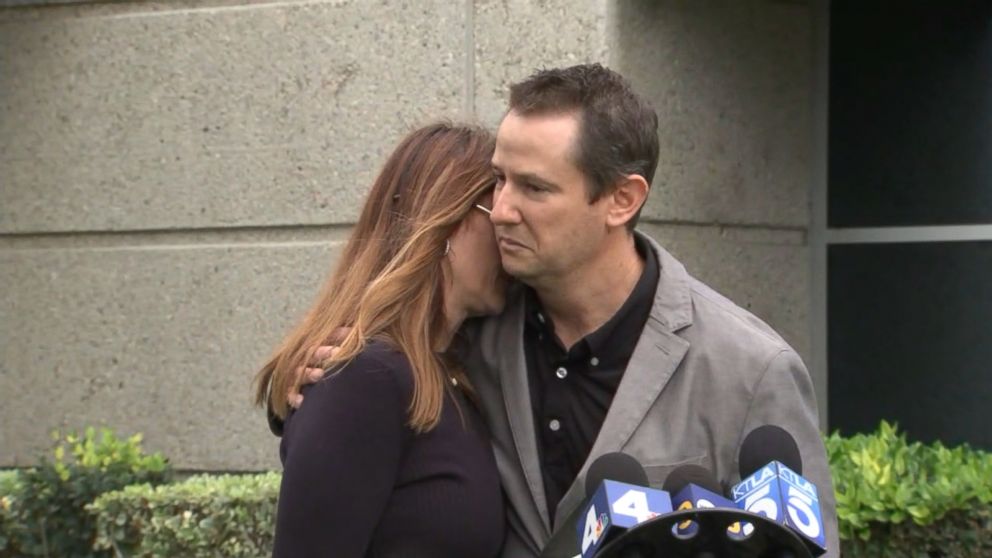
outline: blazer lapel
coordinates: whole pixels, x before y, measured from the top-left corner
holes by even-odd
[[[657,254],[660,272],[652,309],[596,440],[579,474],[557,507],[555,515],[555,528],[562,527],[561,522],[586,498],[584,484],[586,472],[591,462],[604,453],[620,451],[641,423],[684,358],[689,348],[689,342],[674,333],[692,323],[690,287],[684,267],[649,237],[650,244]]]
[[[562,519],[585,498],[584,482],[586,471],[595,458],[610,452],[620,451],[638,427],[683,359],[690,344],[674,334],[659,330],[650,318],[648,323],[628,366],[595,442],[577,478],[560,502],[556,511],[555,526],[559,526]]]
[[[509,494],[517,510],[534,509],[540,518],[540,526],[526,521],[529,534],[540,544],[547,540],[550,533],[549,517],[537,445],[523,337],[525,305],[521,296],[518,303],[507,309],[515,315],[502,321],[504,325],[499,335],[501,348],[498,366],[506,411],[521,469],[531,494]]]

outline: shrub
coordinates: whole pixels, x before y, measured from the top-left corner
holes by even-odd
[[[94,514],[98,527],[97,548],[114,549],[117,553],[132,557],[181,556],[189,558],[242,557],[271,556],[277,500],[281,476],[278,472],[250,475],[206,475],[193,477],[180,483],[155,487],[147,485],[132,486],[102,495],[88,509]]]
[[[143,456],[138,435],[123,442],[104,430],[99,437],[91,428],[82,439],[71,434],[57,444],[54,462],[45,461],[35,470],[0,472],[0,558],[19,556],[180,556],[194,558],[270,556],[281,474],[275,472],[251,475],[201,475],[180,483],[154,486],[170,476],[167,462],[160,456]],[[975,558],[992,556],[992,455],[963,446],[951,449],[939,444],[908,443],[895,427],[883,422],[876,433],[842,438],[837,432],[825,439],[836,492],[842,554],[847,558]],[[74,460],[66,460],[67,444]],[[83,508],[90,499],[102,493],[93,503]]]
[[[9,507],[5,521],[17,526],[10,544],[24,556],[51,556],[84,558],[110,556],[109,552],[93,550],[97,527],[92,517],[84,508],[100,494],[136,483],[161,483],[170,479],[171,473],[167,460],[159,454],[145,455],[141,449],[141,434],[120,440],[108,429],[97,430],[90,428],[83,434],[69,433],[63,437],[57,432],[53,433],[54,447],[52,461],[44,457],[37,468],[20,472],[18,496]]]
[[[0,558],[4,558],[16,556],[20,553],[13,545],[13,539],[17,536],[16,531],[19,524],[11,519],[11,511],[20,495],[21,487],[20,472],[15,470],[0,471]]]
[[[883,421],[878,431],[869,435],[857,435],[845,438],[836,433],[825,439],[834,483],[843,556],[853,558],[895,556],[920,557],[992,557],[992,455],[963,446],[949,449],[938,443],[930,445],[911,443],[890,424]]]

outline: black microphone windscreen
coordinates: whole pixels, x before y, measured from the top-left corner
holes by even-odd
[[[802,459],[795,439],[786,431],[780,427],[773,425],[763,425],[750,432],[745,438],[740,450],[739,471],[741,478],[745,479],[772,461],[778,461],[798,474],[802,476]]]
[[[662,489],[668,492],[674,494],[689,484],[693,484],[717,494],[723,494],[721,486],[713,474],[706,468],[698,465],[690,464],[686,464],[678,467],[671,472],[666,479]]]
[[[611,452],[599,456],[590,466],[586,474],[585,485],[587,497],[593,493],[603,480],[611,480],[639,486],[648,486],[649,482],[643,467],[636,459],[629,455],[621,452]]]

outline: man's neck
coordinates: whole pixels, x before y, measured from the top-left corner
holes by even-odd
[[[618,246],[603,250],[597,259],[552,283],[534,287],[546,315],[553,321],[556,335],[565,348],[569,348],[576,342],[605,324],[621,307],[635,287],[644,269],[644,261],[637,252],[633,235],[624,235],[623,239],[618,239]]]

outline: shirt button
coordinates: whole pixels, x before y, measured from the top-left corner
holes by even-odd
[[[560,421],[557,419],[552,419],[549,423],[549,427],[551,431],[556,432],[560,430],[561,426]]]
[[[559,367],[556,371],[556,374],[557,378],[561,379],[565,379],[567,377],[568,373],[567,369],[563,367]]]
[[[542,313],[538,313],[537,316],[537,318],[541,324],[544,324],[545,322],[545,318]]]
[[[596,357],[592,357],[590,360],[590,364],[593,366],[597,366],[599,363],[599,359]]]

